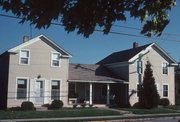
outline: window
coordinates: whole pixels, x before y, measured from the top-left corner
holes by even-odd
[[[17,99],[26,99],[27,97],[27,79],[17,79]]]
[[[52,53],[52,63],[51,61],[52,64],[51,65],[56,67],[60,66],[60,54],[58,53]]]
[[[163,85],[163,97],[168,97],[168,85]]]
[[[52,80],[51,87],[51,99],[55,100],[59,100],[60,98],[60,81],[58,80]]]
[[[163,63],[162,68],[163,66],[163,74],[168,74],[168,64],[167,63]]]
[[[27,50],[21,50],[20,55],[20,64],[29,64],[29,51]]]
[[[137,61],[137,72],[138,74],[142,74],[143,68],[142,61]]]

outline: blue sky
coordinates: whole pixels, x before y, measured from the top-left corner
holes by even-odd
[[[78,35],[74,32],[68,34],[64,31],[64,27],[60,26],[53,25],[47,29],[35,29],[32,25],[32,36],[35,37],[41,34],[45,35],[52,40],[72,54],[74,56],[70,60],[71,63],[93,64],[97,62],[112,53],[126,49],[132,48],[132,44],[134,41],[138,42],[140,46],[148,43],[155,42],[158,44],[169,54],[177,61],[180,61],[180,41],[178,42],[168,41],[153,39],[142,38],[111,34],[105,35],[100,32],[96,32],[88,38],[84,38],[82,35]],[[18,24],[19,20],[11,18],[1,17],[0,15],[0,54],[9,49],[17,45],[22,43],[23,36],[25,35],[30,36],[30,27],[28,23],[22,24]],[[169,33],[180,34],[180,18],[179,13],[180,9],[179,2],[178,2],[176,7],[169,12],[171,21],[164,31],[164,32]],[[116,23],[117,25],[130,26],[139,28],[142,27],[141,23],[134,19],[129,19],[125,22],[120,22]],[[121,28],[117,27],[112,27],[112,31],[127,33],[139,35],[139,31],[135,30]],[[180,40],[180,36],[162,35],[161,38]],[[8,14],[1,10],[0,13],[3,14]]]

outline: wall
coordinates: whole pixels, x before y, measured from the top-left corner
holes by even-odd
[[[7,105],[7,89],[8,81],[7,83],[8,79],[9,63],[9,53],[5,52],[4,54],[0,55],[0,109],[6,109]]]
[[[168,67],[168,75],[164,74],[162,74],[162,63],[164,62],[168,63],[170,61],[164,57],[166,56],[160,55],[161,54],[155,47],[153,47],[147,54],[142,57],[143,65],[143,71],[145,68],[146,62],[149,60],[152,66],[151,68],[153,69],[153,75],[155,79],[155,83],[157,84],[158,88],[158,92],[161,98],[162,98],[163,92],[162,90],[163,84],[168,84],[169,86],[169,96],[167,97],[170,101],[170,104],[175,104],[175,93],[174,76],[174,67]],[[129,66],[129,96],[132,93],[133,93],[132,96],[130,98],[130,104],[132,105],[138,101],[137,93],[136,93],[131,92],[134,91],[138,90],[136,89],[139,77],[138,79],[138,76],[136,66],[136,62],[135,62]],[[142,73],[141,79],[143,80],[143,75]]]

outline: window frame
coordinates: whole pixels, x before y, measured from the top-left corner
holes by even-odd
[[[61,100],[61,93],[62,89],[61,85],[62,87],[61,80],[62,79],[51,79],[50,82],[51,80],[50,85],[50,99],[53,100],[55,99],[52,99],[52,82],[55,81],[59,81],[59,92],[60,90],[59,96],[59,100]]]
[[[169,96],[169,84],[162,84],[162,97],[164,98],[168,98]],[[164,85],[167,85],[167,96],[164,96]]]
[[[15,92],[16,90],[15,96],[15,100],[28,100],[29,96],[29,91],[28,93],[29,87],[29,78],[27,77],[16,77],[16,88]],[[18,79],[25,79],[27,82],[26,86],[27,84],[26,89],[26,98],[24,99],[17,99],[17,95],[18,83]]]
[[[164,75],[168,75],[169,71],[168,70],[168,63],[167,62],[163,62],[162,65],[162,74]],[[166,73],[164,73],[164,69],[166,69]],[[165,63],[167,67],[164,67],[164,65]]]
[[[51,52],[51,67],[61,67],[61,53],[57,52]],[[53,63],[54,58],[53,60],[53,54],[59,54],[59,58],[60,56],[59,60],[55,60],[58,61],[59,61],[59,65],[58,66],[54,66]]]
[[[19,54],[19,64],[22,65],[29,65],[30,63],[30,50],[28,49],[21,49]],[[29,56],[27,57],[22,57],[22,52],[21,54],[22,51],[26,51],[29,52]],[[27,58],[28,59],[28,63],[26,64],[22,64],[21,62],[21,58]]]
[[[136,63],[136,70],[138,74],[143,74],[143,61],[141,60],[137,60]],[[140,62],[142,63],[139,63]],[[140,64],[142,65],[139,65]],[[142,70],[139,70],[140,69]],[[140,71],[141,71],[141,72],[140,73]]]

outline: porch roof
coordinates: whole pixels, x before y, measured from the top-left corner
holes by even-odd
[[[100,65],[90,64],[74,64],[70,63],[69,66],[69,77],[68,81],[71,82],[84,82],[101,83],[128,83],[128,82],[124,80],[124,79],[117,76],[104,67]]]

